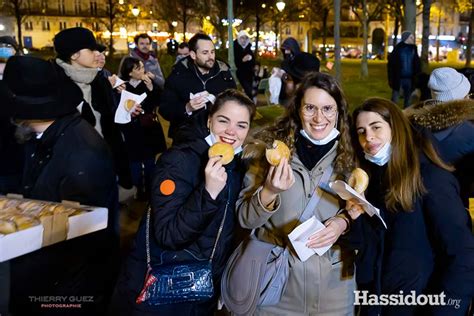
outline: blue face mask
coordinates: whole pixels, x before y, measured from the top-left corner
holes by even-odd
[[[0,46],[0,60],[5,60],[5,61],[9,58],[15,54],[15,50],[11,47],[7,46]]]
[[[339,135],[339,131],[335,128],[333,128],[330,132],[325,138],[318,140],[316,140],[310,137],[310,135],[303,129],[300,130],[300,134],[303,136],[315,145],[323,145],[327,144],[337,137]]]
[[[367,153],[365,153],[365,159],[371,162],[380,166],[382,166],[386,164],[390,159],[392,151],[392,148],[390,142],[387,142],[375,155],[371,155]]]

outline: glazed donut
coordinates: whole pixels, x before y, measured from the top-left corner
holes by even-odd
[[[234,157],[234,150],[232,146],[230,144],[217,142],[218,143],[213,144],[209,149],[208,154],[210,158],[216,156],[222,156],[222,157],[221,161],[223,165],[226,165],[232,161]]]
[[[131,99],[127,99],[124,104],[125,109],[129,112],[130,112],[135,104],[135,101]]]
[[[349,178],[348,183],[354,190],[360,194],[364,192],[367,188],[369,181],[369,177],[368,175],[363,169],[359,168],[355,168],[352,172]]]
[[[16,225],[13,221],[0,219],[0,234],[4,234],[4,235],[12,233],[17,231],[17,229]]]
[[[21,230],[29,228],[35,226],[39,224],[39,221],[33,217],[31,216],[21,215],[20,214],[12,216],[11,221],[12,219],[15,223],[18,230]]]
[[[288,161],[290,157],[290,151],[287,145],[281,141],[275,139],[272,145],[272,148],[268,149],[267,147],[265,154],[267,161],[273,166],[277,166],[280,162],[282,158],[286,158]]]

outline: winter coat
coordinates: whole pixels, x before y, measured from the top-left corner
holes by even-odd
[[[249,39],[245,44],[245,47],[243,47],[239,44],[238,40],[234,40],[234,56],[235,64],[237,68],[236,74],[238,79],[246,94],[250,97],[252,96],[252,86],[254,74],[255,57],[251,49],[251,44]],[[247,55],[252,56],[252,59],[244,62],[242,59]]]
[[[118,177],[118,181],[121,186],[128,188],[132,186],[131,174],[125,144],[119,127],[114,121],[115,111],[117,106],[112,87],[109,81],[99,72],[91,83],[91,99],[92,105],[88,105],[83,99],[78,100],[78,106],[81,101],[84,101],[81,116],[93,126],[95,126],[95,124],[92,111],[90,107],[100,113],[100,123],[103,137],[108,145],[113,157],[114,165],[114,169]],[[75,84],[66,74],[62,68],[56,64],[59,73],[61,74],[64,81],[69,81]],[[76,86],[68,91],[67,95],[71,95],[76,94]],[[68,85],[64,85],[64,89],[68,89]]]
[[[465,315],[466,309],[474,292],[474,238],[468,226],[469,217],[458,196],[459,187],[455,178],[449,172],[434,165],[423,156],[421,160],[421,174],[427,193],[415,200],[412,212],[397,211],[387,211],[384,200],[388,186],[385,180],[386,166],[380,167],[369,162],[364,168],[370,174],[369,186],[365,193],[368,201],[378,208],[387,225],[387,230],[383,227],[381,221],[375,216],[360,215],[354,222],[347,237],[358,252],[356,258],[356,277],[359,290],[368,290],[370,294],[399,294],[402,290],[405,296],[416,290],[417,295],[430,293],[438,294],[443,291],[447,295],[446,303],[449,297],[461,298],[463,307],[456,311],[453,306],[435,307],[430,312],[428,306],[363,306],[361,315],[426,315],[432,313],[436,315]]]
[[[147,97],[141,104],[145,113],[133,118],[131,122],[126,124],[120,125],[123,132],[129,157],[131,161],[138,161],[150,158],[154,159],[157,153],[163,152],[166,148],[166,143],[161,125],[159,120],[152,121],[157,118],[156,111],[158,106],[159,98],[159,91],[155,84],[154,89],[150,92],[144,82],[141,82],[135,87],[126,82],[126,91],[139,95],[146,93]]]
[[[135,49],[134,49],[130,52],[130,56],[138,59],[143,62],[145,69],[146,72],[151,72],[155,77],[153,81],[161,90],[163,89],[165,85],[165,81],[164,76],[157,58],[151,54],[149,54],[147,59],[143,58],[143,54],[140,53],[136,47]]]
[[[196,94],[205,90],[215,96],[227,89],[236,88],[236,84],[233,78],[229,67],[223,62],[217,60],[212,68],[207,75],[202,75],[196,67],[192,59],[189,57],[182,60],[176,64],[170,76],[167,78],[165,88],[161,97],[159,112],[170,124],[168,136],[174,139],[178,129],[187,123],[191,125],[190,129],[194,128],[201,132],[196,138],[207,137],[206,132],[202,133],[202,129],[206,130],[207,114],[208,110],[201,110],[193,112],[191,116],[187,115],[185,107],[190,98],[190,93]]]
[[[389,56],[387,66],[389,86],[394,90],[400,90],[400,79],[410,79],[414,80],[416,75],[421,72],[421,66],[420,59],[418,55],[416,45],[400,42]]]
[[[209,145],[201,138],[190,143],[174,146],[160,156],[154,175],[152,197],[152,209],[150,239],[151,264],[159,264],[162,258],[176,258],[170,262],[185,260],[209,260],[226,207],[227,213],[222,231],[212,263],[215,298],[203,303],[174,304],[151,307],[136,304],[135,300],[143,287],[146,273],[145,218],[141,222],[133,248],[117,284],[117,289],[113,304],[113,315],[213,315],[220,289],[220,280],[226,261],[231,253],[235,222],[234,208],[244,174],[242,163],[237,155],[230,164],[225,166],[227,174],[227,184],[214,201],[205,188],[204,169],[208,161],[208,153]],[[168,195],[162,192],[163,181],[174,182],[176,189]]]
[[[41,293],[53,296],[62,295],[71,296],[94,296],[94,303],[84,303],[82,309],[75,310],[65,309],[65,315],[103,315],[107,298],[113,286],[118,268],[118,248],[119,244],[118,227],[118,210],[116,182],[111,156],[106,144],[96,130],[77,113],[58,119],[45,131],[40,139],[30,141],[27,148],[27,157],[23,179],[23,195],[27,198],[58,202],[64,200],[77,201],[84,205],[99,206],[108,208],[108,225],[107,229],[49,246],[29,254],[11,260],[12,278],[12,309],[21,308],[21,315],[37,315],[48,314],[48,309],[40,308],[40,304],[30,300],[29,296]]]
[[[303,263],[292,248],[287,236],[300,224],[300,218],[315,189],[318,185],[324,171],[333,163],[336,156],[337,142],[310,171],[302,163],[295,152],[290,162],[295,178],[295,184],[289,189],[279,194],[274,211],[267,211],[261,204],[255,191],[265,181],[267,164],[264,157],[265,144],[257,143],[253,146],[247,146],[243,157],[254,156],[244,179],[244,188],[239,197],[237,205],[237,217],[242,227],[254,230],[258,239],[278,245],[290,247],[289,265],[290,269],[287,285],[280,302],[276,305],[259,307],[254,315],[284,315],[288,316],[305,315],[353,315],[355,282],[353,275],[353,253],[343,248],[337,243],[321,256],[315,255]],[[339,200],[331,194],[318,190],[322,195],[314,214],[323,223],[337,214],[340,209]]]
[[[421,107],[422,104],[416,105],[404,111],[412,122],[430,130],[435,138],[439,152],[444,161],[454,165],[456,169],[455,174],[459,181],[461,186],[461,196],[465,205],[467,206],[469,197],[474,198],[474,164],[472,163],[474,156],[474,100],[465,99],[441,103],[431,106]]]

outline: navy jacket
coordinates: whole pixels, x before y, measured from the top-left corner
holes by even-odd
[[[408,44],[402,42],[397,44],[394,50],[389,56],[387,65],[389,86],[394,90],[400,90],[400,79],[414,79],[417,74],[421,71],[421,66],[420,59],[418,55],[416,45]]]
[[[134,246],[118,283],[118,295],[120,303],[124,307],[118,309],[124,315],[131,315],[131,309],[138,315],[153,311],[160,315],[187,315],[190,309],[190,315],[209,315],[214,307],[220,290],[220,279],[226,262],[232,251],[235,221],[234,209],[237,196],[240,190],[244,172],[240,158],[236,157],[226,168],[228,177],[226,186],[214,201],[205,189],[204,169],[207,163],[209,145],[202,139],[198,139],[193,142],[172,147],[160,157],[154,174],[152,200],[153,213],[151,218],[150,245],[152,264],[168,263],[191,260],[209,260],[217,234],[227,204],[227,212],[222,233],[217,245],[216,251],[212,262],[214,283],[215,299],[201,304],[187,304],[159,306],[152,308],[134,303],[143,286],[146,272],[145,215],[138,230]],[[175,189],[169,196],[162,193],[162,183],[167,180],[174,181]]]
[[[474,238],[469,228],[469,217],[459,197],[459,185],[453,175],[429,162],[424,157],[421,167],[423,182],[428,193],[416,200],[412,212],[400,211],[396,213],[387,211],[383,199],[388,187],[384,179],[386,168],[369,163],[370,182],[366,194],[367,199],[375,206],[379,208],[388,228],[384,228],[378,218],[362,215],[355,220],[348,236],[354,248],[358,250],[356,261],[356,278],[359,288],[374,294],[398,294],[402,290],[406,296],[414,289],[418,294],[443,292],[449,297],[461,298],[464,304],[463,308],[456,310],[451,306],[435,309],[431,312],[436,315],[464,315],[471,298],[474,294]],[[376,315],[380,312],[384,315],[392,313],[396,315],[413,315],[421,311],[420,307],[408,306],[371,306],[363,309],[363,315]]]

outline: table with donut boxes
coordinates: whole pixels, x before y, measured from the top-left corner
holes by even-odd
[[[70,239],[106,228],[107,224],[108,212],[107,208],[80,205],[79,203],[70,201],[63,201],[59,203],[39,200],[25,199],[22,196],[9,194],[5,196],[0,195],[0,262],[8,260],[34,251],[46,246]]]

